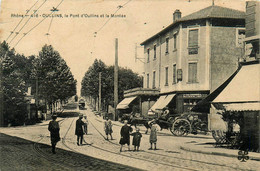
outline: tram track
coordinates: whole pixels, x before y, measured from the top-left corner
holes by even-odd
[[[162,165],[174,168],[189,170],[198,170],[200,169],[190,168],[185,166],[181,166],[168,162],[158,161],[155,157],[154,159],[150,157],[149,158],[145,158],[141,156],[130,156],[130,155],[117,152],[97,146],[92,144],[88,144],[90,148],[91,147],[98,150],[117,155],[125,157],[143,161],[147,162],[151,162],[155,164]],[[144,151],[141,153],[149,154],[150,156],[159,156],[163,158],[167,158],[170,160],[178,159],[178,160],[194,162],[199,163],[207,164],[207,165],[223,167],[236,170],[242,170],[244,169],[233,168],[235,167],[220,164],[207,162],[179,157],[164,155],[165,154],[160,154],[148,151]],[[44,137],[44,135],[41,139],[34,143],[34,150],[40,155],[46,159],[53,162],[58,165],[63,166],[64,166],[64,163],[62,163],[58,161],[53,160],[53,157],[48,156],[50,155],[45,155],[40,149],[39,145],[37,145]],[[63,137],[62,136],[61,144],[68,149],[73,152],[77,153],[81,153],[81,152],[74,149],[69,146],[66,142],[66,138],[71,128],[73,123],[75,120],[75,118],[73,118],[68,127]],[[101,137],[105,140],[106,138],[93,123],[89,118],[89,122]],[[108,141],[106,141],[116,147],[117,149],[121,146],[120,145],[114,142]],[[65,164],[65,165],[74,169],[79,166],[76,166],[72,165],[68,163]],[[65,120],[60,121],[60,125],[65,122],[68,118],[63,119]]]
[[[200,160],[188,159],[180,157],[170,156],[162,154],[160,154],[148,151],[144,151],[142,152],[150,155],[154,155],[168,158],[172,160],[173,159],[177,159],[181,160],[194,162],[201,163],[214,166],[224,167],[237,170],[243,170],[245,169],[240,169],[230,166],[229,166],[222,164],[213,163],[201,161]],[[107,138],[97,129],[97,128],[89,119],[89,122],[100,135],[101,136],[105,139]],[[115,146],[120,147],[120,145],[116,143],[109,141],[107,141]],[[167,163],[161,162],[156,162],[158,161],[154,162],[160,164],[168,165]],[[131,158],[133,157],[130,156],[124,155]],[[176,166],[174,165],[174,167],[179,167],[181,166]],[[187,168],[190,170],[195,170],[193,169]],[[184,167],[183,167],[181,168],[188,169]],[[120,155],[122,155],[121,152]],[[144,160],[145,162],[146,160],[146,159]],[[173,166],[173,165],[169,165],[172,166]],[[116,154],[118,154],[117,152]],[[139,159],[141,158],[137,158]],[[148,159],[147,161],[149,161]],[[142,160],[144,159],[141,159]]]

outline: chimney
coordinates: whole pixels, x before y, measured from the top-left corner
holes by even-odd
[[[176,9],[174,13],[173,14],[173,22],[175,22],[179,19],[181,18],[181,13],[179,9]]]

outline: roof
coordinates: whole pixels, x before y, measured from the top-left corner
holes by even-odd
[[[141,43],[141,45],[143,45],[149,41],[153,39],[157,36],[161,34],[162,34],[175,26],[181,22],[194,20],[210,18],[214,18],[233,19],[245,19],[245,12],[228,8],[214,5],[215,6],[210,6],[206,8],[202,9],[198,11],[183,17],[176,21],[171,24],[164,29],[159,32],[153,36]]]
[[[246,65],[242,66],[242,67],[238,73],[227,86],[212,102],[215,103],[243,103],[260,102],[260,85],[259,87],[260,79],[260,65],[259,63],[257,64]]]

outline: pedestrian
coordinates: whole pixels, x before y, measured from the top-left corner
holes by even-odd
[[[60,130],[58,122],[56,121],[57,117],[57,115],[52,115],[52,121],[49,122],[48,129],[50,132],[51,141],[52,149],[52,153],[55,154],[56,154],[55,150],[57,142],[60,141],[60,137],[59,130]]]
[[[108,141],[108,135],[110,135],[111,139],[112,140],[113,140],[112,135],[113,132],[112,127],[112,121],[107,117],[106,116],[106,121],[104,123],[104,128],[107,138],[106,138]]]
[[[128,145],[128,149],[130,152],[130,134],[132,131],[132,127],[127,125],[127,124],[128,123],[126,119],[124,122],[124,124],[121,129],[120,134],[121,135],[120,142],[119,141],[120,145],[121,143],[120,152],[122,152],[122,149],[123,145],[127,144]]]
[[[75,136],[76,134],[77,136],[77,145],[82,145],[83,138],[84,122],[82,121],[83,115],[81,114],[80,113],[79,118],[76,122]]]
[[[88,120],[86,115],[84,115],[82,120],[84,123],[84,128],[83,133],[86,134],[88,133]]]
[[[157,140],[157,128],[155,124],[156,123],[151,122],[151,131],[149,139],[150,141],[151,147],[148,149],[151,150],[153,149],[152,145],[154,144],[154,150],[157,150],[156,146]]]
[[[142,136],[141,132],[140,134],[140,129],[138,128],[136,128],[136,132],[135,132],[131,134],[133,137],[132,145],[134,145],[134,151],[137,151],[135,150],[139,151],[140,144]]]

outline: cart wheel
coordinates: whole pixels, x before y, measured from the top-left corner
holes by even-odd
[[[177,121],[176,119],[172,125],[171,130],[171,131],[174,135],[179,136],[186,136],[190,133],[191,129],[191,125],[189,121],[185,119],[177,119]]]

